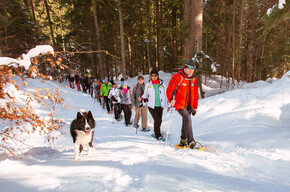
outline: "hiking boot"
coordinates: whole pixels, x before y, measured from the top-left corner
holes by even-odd
[[[188,147],[187,140],[185,140],[181,139],[179,144],[177,145],[183,147]]]
[[[196,145],[196,143],[197,142],[194,141],[190,142],[188,146],[192,149],[194,149]]]
[[[160,138],[159,136],[157,140],[159,141],[163,140],[163,136],[160,136]]]

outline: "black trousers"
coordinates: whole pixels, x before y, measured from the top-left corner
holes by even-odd
[[[114,106],[114,111],[115,119],[118,119],[119,118],[122,111],[121,104],[119,103],[115,103]]]
[[[192,143],[190,142],[194,141],[192,128],[192,124],[191,115],[187,109],[184,110],[180,109],[179,108],[178,112],[182,117],[182,121],[181,138],[183,140],[187,140],[188,143]]]
[[[108,113],[110,112],[110,103],[109,105],[110,101],[108,97],[109,96],[105,96],[103,97],[105,102]]]
[[[124,113],[125,121],[126,125],[130,124],[131,116],[132,115],[131,104],[121,104],[121,107]]]
[[[148,106],[149,111],[152,116],[154,120],[154,131],[156,138],[160,138],[158,137],[162,136],[160,128],[161,127],[163,112],[163,108],[159,107],[155,107],[154,109],[149,107]]]

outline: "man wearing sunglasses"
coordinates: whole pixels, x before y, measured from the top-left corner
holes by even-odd
[[[195,61],[191,59],[188,59],[185,64],[184,67],[180,69],[177,73],[173,75],[169,83],[168,87],[166,91],[167,98],[170,103],[171,107],[174,107],[182,117],[182,121],[181,138],[179,145],[181,147],[189,147],[193,149],[195,147],[196,143],[193,137],[192,126],[191,115],[195,115],[197,111],[198,103],[198,92],[196,75],[194,73],[196,66]]]

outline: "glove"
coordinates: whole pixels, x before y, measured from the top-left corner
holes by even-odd
[[[140,102],[139,108],[140,106],[140,108],[144,108],[145,107],[147,102],[148,102],[148,99],[146,97],[144,100],[143,98]]]
[[[111,98],[112,101],[117,102],[119,101],[113,96]]]
[[[186,106],[188,107],[186,108],[190,115],[191,114],[193,117],[196,113],[196,110],[192,109],[190,106]]]
[[[191,115],[194,116],[195,116],[196,112],[195,110],[192,110]]]

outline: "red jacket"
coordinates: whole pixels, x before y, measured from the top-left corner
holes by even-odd
[[[182,109],[186,109],[188,103],[192,109],[198,107],[198,94],[197,81],[195,75],[191,77],[187,77],[187,75],[185,74],[183,69],[180,69],[178,73],[174,74],[170,80],[168,87],[166,91],[167,98],[169,102],[173,99],[173,98],[175,94],[175,101],[176,101],[174,106],[177,110]]]

